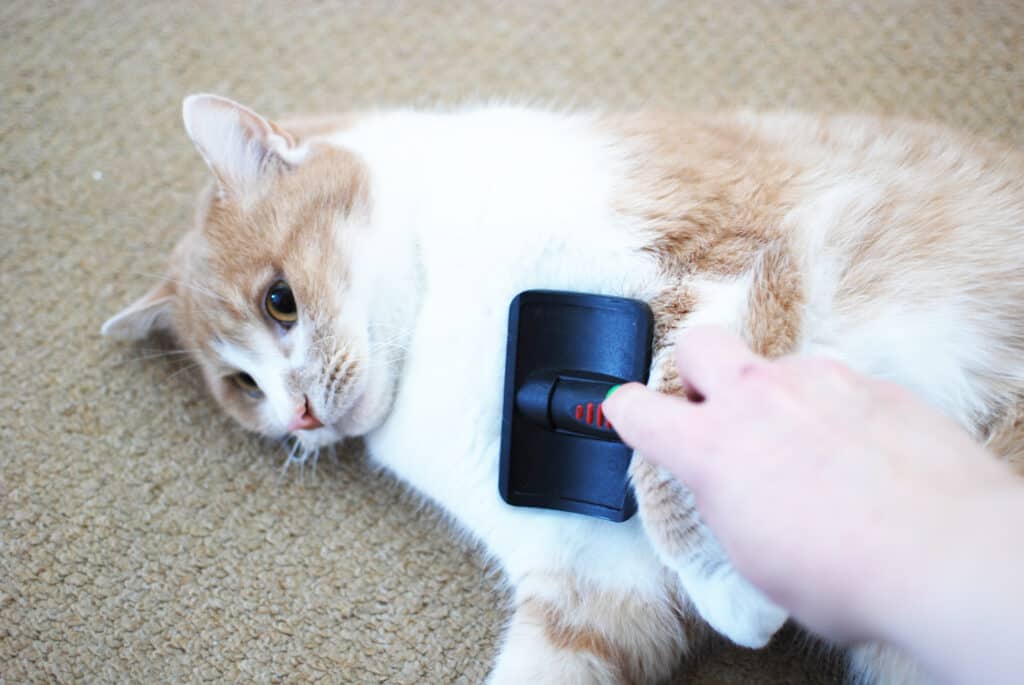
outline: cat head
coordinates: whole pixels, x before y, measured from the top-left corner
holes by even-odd
[[[382,422],[389,408],[400,361],[395,354],[398,305],[381,302],[375,282],[383,271],[370,218],[370,186],[366,167],[356,155],[323,142],[300,142],[280,126],[231,100],[209,95],[192,95],[183,102],[185,129],[212,172],[215,181],[201,198],[196,224],[174,248],[165,280],[104,324],[103,334],[137,341],[159,330],[170,332],[197,361],[210,391],[222,408],[246,428],[274,438],[295,434],[306,448],[315,448],[346,436],[363,434]]]

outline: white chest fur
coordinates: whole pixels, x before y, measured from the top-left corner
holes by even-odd
[[[616,524],[564,513],[510,507],[501,500],[497,490],[502,391],[508,306],[515,294],[528,288],[552,288],[641,297],[653,296],[657,283],[656,266],[640,249],[640,238],[610,206],[618,163],[599,136],[575,120],[516,110],[487,110],[455,118],[390,121],[403,140],[391,137],[388,119],[343,141],[366,158],[374,176],[375,201],[381,208],[373,223],[408,222],[408,237],[417,242],[422,265],[421,302],[394,408],[385,424],[366,438],[372,457],[446,509],[503,561],[513,581],[528,569],[540,566],[569,569],[605,584],[653,583],[659,566],[637,520]],[[410,160],[408,144],[417,148]]]

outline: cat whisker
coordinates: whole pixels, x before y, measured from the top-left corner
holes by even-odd
[[[293,463],[297,463],[295,456],[300,448],[301,444],[297,438],[292,437],[292,446],[281,469],[278,479],[278,486],[282,483],[290,467]]]
[[[178,358],[196,353],[196,350],[181,349],[183,350],[176,350],[150,354],[145,354],[126,358],[112,364],[110,368],[116,368],[124,365],[130,362],[147,362],[156,359],[174,357],[174,362]]]
[[[229,300],[223,296],[199,285],[195,283],[191,283],[180,279],[171,278],[165,274],[158,274],[147,272],[132,271],[131,274],[151,278],[156,278],[169,281],[178,285],[188,288],[229,305]]]
[[[371,339],[370,346],[372,350],[374,347],[383,346],[396,345],[405,350],[407,347],[396,342],[403,339],[407,339],[411,331],[408,329],[400,329],[399,333],[387,339],[379,340]],[[326,334],[313,339],[311,342],[317,345],[329,342],[332,342],[341,336],[338,334]],[[374,328],[371,325],[371,330]]]
[[[170,381],[177,376],[187,371],[190,371],[200,367],[202,363],[195,361],[180,368],[176,370],[163,379],[165,383]]]
[[[371,330],[383,328],[387,328],[402,331],[403,334],[407,334],[411,333],[412,329],[411,327],[394,324],[378,323],[372,323],[368,326]]]
[[[370,355],[368,363],[363,365],[363,369],[378,368],[392,366],[404,360],[405,355],[400,352],[391,352],[389,353],[377,353]]]
[[[278,477],[278,485],[282,483],[292,465],[297,465],[299,470],[299,478],[301,483],[306,484],[306,465],[309,464],[311,468],[311,477],[315,482],[321,448],[307,448],[295,437],[287,436],[280,440],[282,447],[291,440],[291,447],[288,451]]]
[[[317,476],[317,467],[319,459],[320,452],[320,448],[317,448],[307,455],[307,459],[309,460],[311,467],[311,478],[315,483]]]
[[[372,370],[392,367],[396,362],[400,361],[401,357],[396,357],[394,358],[382,358],[375,359],[361,367],[363,371],[367,371]]]
[[[398,350],[404,353],[408,351],[409,347],[404,344],[396,342],[375,342],[370,345],[370,353],[380,350]]]
[[[283,453],[287,454],[287,444],[290,437],[286,435],[283,437],[265,436],[261,436],[261,441],[269,447],[278,447]]]
[[[396,343],[374,343],[371,347],[371,353],[378,350],[389,349],[393,349],[398,350],[402,352],[407,352],[409,347]]]
[[[390,336],[390,340],[395,340],[409,337],[412,333],[412,329],[396,329],[398,332]],[[370,331],[372,338],[373,328],[371,327]]]
[[[409,338],[406,336],[395,336],[388,339],[375,340],[371,339],[370,344],[370,348],[389,346],[395,346],[402,347],[403,349],[407,348],[406,342]]]

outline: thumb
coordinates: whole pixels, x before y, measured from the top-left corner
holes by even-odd
[[[696,414],[698,407],[679,397],[654,392],[639,383],[629,383],[615,390],[603,403],[603,410],[624,442],[642,454],[643,458],[668,468],[684,481],[692,473],[692,465],[687,462],[687,455],[695,452],[687,448],[687,436],[697,427]]]

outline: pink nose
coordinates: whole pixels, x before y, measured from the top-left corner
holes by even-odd
[[[318,428],[323,426],[322,422],[313,414],[310,408],[308,398],[304,397],[303,402],[297,406],[295,414],[288,425],[287,429],[290,433],[299,430],[309,430]]]

